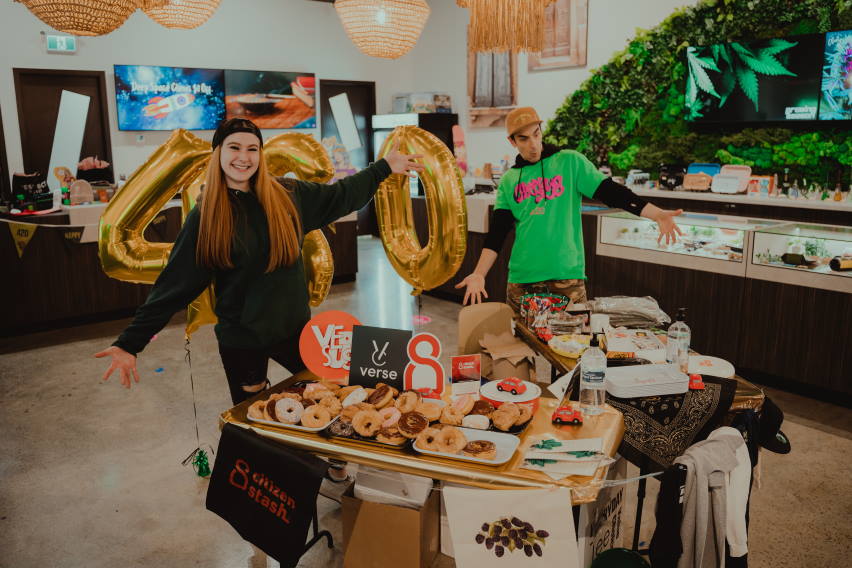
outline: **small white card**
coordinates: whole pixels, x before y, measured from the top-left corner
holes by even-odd
[[[564,398],[573,376],[577,372],[580,367],[578,364],[570,371],[557,379],[557,380],[547,387],[550,392],[561,402]]]

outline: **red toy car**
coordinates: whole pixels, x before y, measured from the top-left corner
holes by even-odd
[[[570,406],[562,406],[557,408],[552,415],[552,422],[556,424],[565,424],[580,425],[583,423],[583,419],[581,411],[575,410]]]
[[[498,391],[505,392],[510,392],[514,395],[522,394],[526,391],[527,387],[521,379],[513,377],[510,377],[499,382],[497,386]]]

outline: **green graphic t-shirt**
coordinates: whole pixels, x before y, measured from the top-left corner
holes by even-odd
[[[599,185],[606,177],[584,155],[572,150],[562,150],[536,163],[509,170],[501,179],[494,208],[511,210],[516,222],[516,235],[509,265],[509,282],[526,283],[557,279],[585,279],[585,263],[581,221],[582,196],[592,198]]]

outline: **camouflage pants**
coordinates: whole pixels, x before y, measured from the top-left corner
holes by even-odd
[[[516,313],[519,312],[520,302],[520,297],[525,294],[538,292],[560,294],[568,297],[575,303],[582,303],[587,301],[585,283],[585,279],[564,279],[522,284],[507,282],[506,298],[506,302]]]

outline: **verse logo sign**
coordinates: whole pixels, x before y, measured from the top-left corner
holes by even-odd
[[[358,384],[367,387],[372,387],[381,382],[400,388],[404,370],[408,362],[406,347],[411,336],[411,331],[356,325],[353,329],[351,366],[349,378],[349,385]]]
[[[300,338],[300,353],[307,368],[317,376],[334,381],[343,382],[349,376],[353,337],[353,328],[361,323],[353,316],[343,311],[328,311],[317,315],[308,322],[303,329]]]

